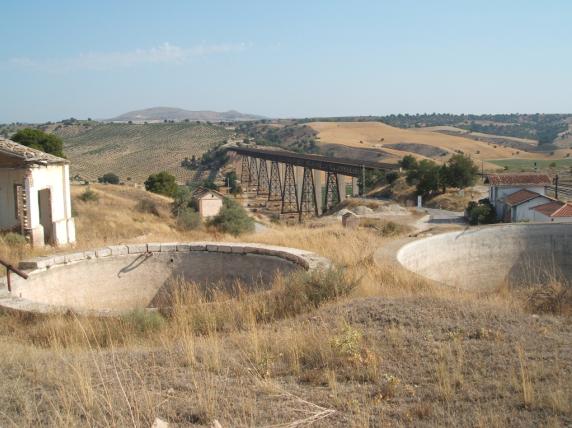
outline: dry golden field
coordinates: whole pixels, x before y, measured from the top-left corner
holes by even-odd
[[[543,152],[532,152],[505,147],[499,144],[489,143],[461,136],[445,134],[439,131],[442,127],[425,129],[421,128],[403,129],[394,127],[378,122],[315,122],[306,124],[319,132],[320,144],[336,144],[359,148],[380,149],[392,155],[395,162],[407,154],[411,154],[419,158],[430,158],[444,161],[457,150],[461,150],[479,162],[484,161],[485,168],[495,169],[499,166],[486,162],[487,160],[508,159],[537,159],[546,160],[562,159],[572,152],[570,149],[557,149],[554,154]],[[521,142],[529,143],[529,140],[522,140]]]
[[[570,315],[544,312],[530,300],[529,290],[515,291],[505,287],[488,294],[467,293],[432,285],[392,265],[376,265],[373,252],[395,241],[370,228],[348,230],[335,223],[318,227],[273,225],[261,233],[235,238],[203,231],[178,232],[168,213],[168,200],[120,186],[92,186],[100,199],[82,203],[77,197],[86,189],[74,187],[74,202],[80,246],[87,247],[119,242],[162,240],[221,240],[259,242],[309,249],[332,259],[337,269],[327,275],[277,277],[270,293],[232,297],[220,295],[208,301],[191,286],[180,296],[168,317],[135,312],[119,319],[87,319],[69,315],[38,317],[0,312],[0,426],[151,426],[156,416],[175,426],[210,426],[216,418],[222,427],[251,426],[296,427],[466,426],[473,427],[541,426],[560,427],[572,425],[572,325]],[[140,198],[153,198],[158,207],[158,215],[138,212],[135,208]],[[25,248],[19,254],[0,242],[0,255],[10,254],[14,261],[29,254]]]

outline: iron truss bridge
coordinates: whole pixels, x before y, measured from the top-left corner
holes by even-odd
[[[328,157],[319,155],[303,154],[279,150],[239,147],[234,147],[227,149],[243,156],[289,164],[296,166],[354,177],[361,177],[364,170],[398,170],[399,166],[395,164],[357,160],[353,159]]]

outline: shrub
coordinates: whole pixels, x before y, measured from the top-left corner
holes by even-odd
[[[218,215],[211,220],[210,224],[220,232],[227,233],[237,236],[243,233],[254,231],[254,223],[253,219],[249,217],[245,209],[232,199],[224,198],[223,205]]]
[[[417,168],[418,163],[415,157],[411,155],[407,155],[403,157],[403,158],[399,163],[399,164],[404,170],[408,170]]]
[[[143,199],[138,202],[136,206],[136,210],[142,213],[144,213],[151,214],[156,216],[160,216],[160,214],[156,203],[153,201],[149,199]]]
[[[120,179],[116,174],[112,173],[107,173],[103,175],[104,176],[98,178],[99,183],[111,184],[115,184],[115,185],[120,183]]]
[[[467,212],[470,224],[473,225],[487,224],[491,224],[496,222],[496,213],[494,208],[488,199],[485,199],[478,202],[470,201],[467,207]]]
[[[79,196],[79,199],[83,201],[84,202],[95,202],[99,200],[99,197],[96,192],[88,188]]]
[[[23,235],[16,233],[13,232],[9,232],[2,237],[2,241],[7,245],[10,247],[19,247],[23,246],[27,243],[26,239]]]
[[[180,211],[177,217],[177,223],[178,227],[184,230],[193,230],[198,228],[201,224],[201,220],[200,216],[198,212],[192,208],[186,207]]]
[[[165,321],[161,314],[157,312],[147,311],[143,309],[137,309],[124,316],[124,321],[137,332],[144,333],[160,330],[163,325]]]
[[[392,171],[388,173],[387,172],[386,177],[387,183],[390,184],[394,183],[399,177],[399,173],[395,171]]]
[[[174,176],[165,171],[159,173],[150,175],[144,183],[146,190],[152,192],[160,194],[167,196],[174,196],[177,190],[177,185]]]

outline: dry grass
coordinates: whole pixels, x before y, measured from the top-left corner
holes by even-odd
[[[419,159],[427,158],[423,151],[418,153],[406,150],[399,150],[389,145],[404,143],[409,144],[426,145],[429,149],[436,148],[448,153],[444,156],[431,155],[433,159],[440,163],[447,160],[451,155],[460,150],[469,155],[479,163],[484,160],[484,167],[488,170],[498,170],[499,166],[486,160],[511,159],[540,159],[549,160],[565,158],[569,150],[560,149],[555,151],[554,156],[543,152],[517,150],[497,144],[480,141],[463,136],[446,134],[430,128],[404,129],[394,127],[378,122],[314,122],[306,125],[316,130],[321,143],[341,145],[363,149],[381,149],[389,155],[385,162],[396,162],[406,154],[410,154]]]
[[[115,319],[78,318],[72,315],[41,317],[0,313],[0,426],[150,426],[157,416],[177,426],[208,426],[215,418],[225,426],[444,426],[565,426],[572,423],[572,357],[569,351],[572,329],[569,318],[553,315],[531,315],[526,308],[527,295],[517,296],[508,288],[480,295],[435,287],[393,265],[377,266],[372,259],[376,249],[392,241],[369,229],[347,230],[333,224],[322,228],[273,226],[265,232],[239,238],[248,241],[304,248],[330,257],[340,270],[333,278],[278,277],[270,291],[255,294],[218,292],[206,295],[188,284],[174,284],[176,303],[164,314],[137,312]],[[76,204],[79,237],[88,245],[134,240],[206,239],[206,233],[181,235],[168,217],[134,211],[139,197],[132,189],[93,186],[100,195],[98,206]],[[158,210],[166,209],[168,201],[157,199]],[[238,239],[214,235],[208,239]]]

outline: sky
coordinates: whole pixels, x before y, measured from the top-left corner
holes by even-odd
[[[132,110],[158,106],[178,107],[192,110],[239,111],[273,117],[305,117],[445,112],[452,113],[572,113],[572,1],[568,0],[434,0],[361,0],[171,1],[1,0],[0,51],[0,123],[57,121],[68,117],[104,119]]]

